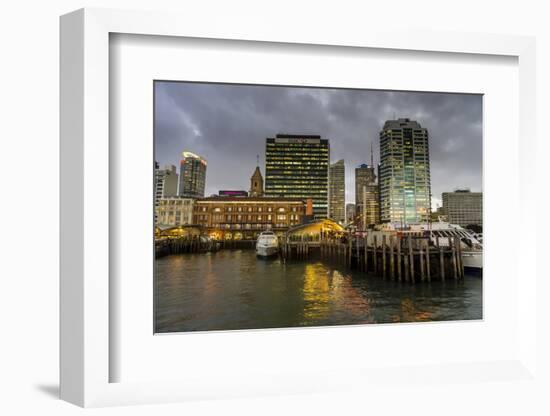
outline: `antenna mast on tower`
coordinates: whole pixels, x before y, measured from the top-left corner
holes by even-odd
[[[371,140],[371,167],[374,167],[373,158],[373,143]]]

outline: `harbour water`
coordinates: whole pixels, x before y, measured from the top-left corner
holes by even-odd
[[[480,277],[466,274],[464,279],[459,281],[435,281],[414,284],[390,281],[346,268],[342,265],[328,263],[313,259],[305,261],[296,260],[284,262],[280,258],[268,259],[257,258],[254,250],[223,250],[219,252],[173,255],[157,259],[155,265],[155,317],[156,333],[175,332],[296,327],[430,321],[473,320],[482,318],[482,281]]]

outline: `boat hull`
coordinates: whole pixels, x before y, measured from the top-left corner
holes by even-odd
[[[463,264],[465,268],[480,270],[484,269],[483,268],[483,256],[482,252],[467,252],[467,251],[462,253],[462,258]]]
[[[269,257],[274,256],[278,254],[278,247],[274,246],[270,246],[258,245],[256,247],[256,252],[257,256],[264,257]]]

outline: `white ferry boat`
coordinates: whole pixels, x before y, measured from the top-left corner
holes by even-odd
[[[278,254],[279,248],[278,239],[274,232],[270,231],[263,231],[259,236],[256,243],[256,255],[263,257],[269,257]]]
[[[382,225],[379,229],[381,231],[393,231],[401,233],[405,235],[409,233],[416,234],[429,235],[434,245],[438,239],[441,246],[448,246],[451,239],[457,237],[461,240],[462,257],[464,267],[477,271],[482,271],[483,265],[483,244],[475,233],[458,225],[445,222],[434,222],[432,223],[411,224],[402,228],[397,225],[387,224]]]
[[[472,269],[482,270],[483,266],[483,244],[474,232],[463,228],[457,225],[446,223],[433,223],[431,229],[432,240],[435,241],[435,237],[439,237],[440,244],[448,245],[448,237],[459,237],[461,242],[462,258],[464,267]]]

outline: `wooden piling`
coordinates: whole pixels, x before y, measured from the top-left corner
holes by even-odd
[[[459,278],[464,278],[464,268],[462,254],[462,250],[461,241],[459,237],[457,237],[457,255],[459,270]]]
[[[439,236],[436,236],[436,246],[439,252],[440,273],[440,277],[443,282],[445,279],[445,268],[444,257],[443,248],[440,244]]]
[[[382,277],[385,278],[386,278],[386,236],[387,235],[383,234],[382,239]]]
[[[408,248],[409,252],[410,268],[410,272],[411,282],[413,283],[415,282],[414,271],[414,256],[412,246],[412,241],[411,236],[412,235],[408,234]]]
[[[390,244],[389,242],[390,254],[390,279],[395,280],[394,258],[394,246],[395,240],[393,235],[389,237]]]
[[[430,255],[430,239],[428,239],[425,241],[426,249],[426,269],[427,279],[429,283],[431,281],[431,277],[430,260],[431,262]]]
[[[373,237],[373,255],[374,273],[376,274],[378,273],[377,250],[377,237],[375,234]]]
[[[408,255],[405,254],[404,257],[404,271],[405,276],[404,278],[407,283],[409,280],[409,271],[410,273],[409,264],[409,259]]]
[[[425,270],[424,253],[423,248],[424,240],[422,239],[420,240],[419,249],[420,271],[420,275],[422,283],[425,279]]]
[[[401,255],[401,237],[398,237],[397,240],[397,269],[398,281],[401,281],[402,279],[401,260],[402,262]]]

